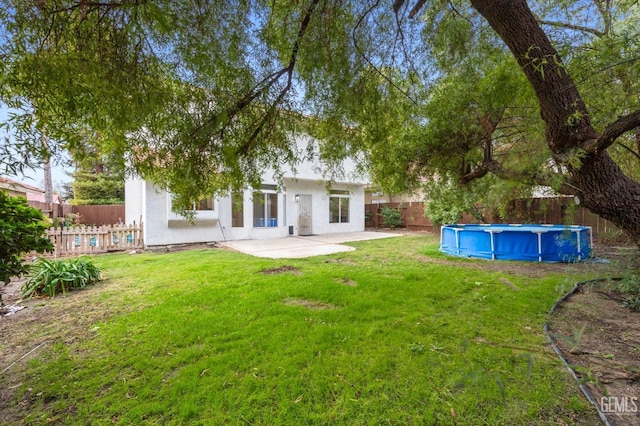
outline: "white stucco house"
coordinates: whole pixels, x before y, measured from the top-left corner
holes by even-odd
[[[364,231],[364,197],[365,179],[357,177],[355,163],[347,159],[343,164],[344,176],[329,183],[323,179],[323,164],[317,160],[305,160],[293,170],[285,168],[281,189],[270,172],[263,174],[262,187],[256,192],[249,190],[231,196],[201,200],[195,208],[195,220],[193,224],[171,211],[172,194],[159,190],[150,182],[137,178],[129,178],[125,184],[126,223],[143,223],[145,245],[150,246],[252,239],[261,239],[342,232]],[[304,148],[311,140],[300,137],[295,140],[299,148]]]

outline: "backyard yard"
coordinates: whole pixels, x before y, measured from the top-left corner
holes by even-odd
[[[107,278],[90,288],[49,299],[32,299],[24,303],[27,308],[0,320],[0,424],[348,424],[427,424],[450,425],[599,424],[598,416],[549,345],[543,327],[553,303],[579,281],[604,277],[620,268],[617,263],[545,264],[452,258],[439,253],[437,236],[424,234],[352,243],[356,251],[294,260],[257,258],[218,247],[168,253],[106,254],[92,258]],[[568,335],[572,325],[561,324]]]

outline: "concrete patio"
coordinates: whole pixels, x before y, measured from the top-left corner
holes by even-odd
[[[398,237],[403,234],[396,233],[363,231],[362,232],[337,233],[307,236],[291,236],[283,238],[259,240],[240,240],[224,242],[218,244],[246,254],[258,257],[271,258],[301,258],[321,255],[325,255],[355,250],[355,248],[341,243],[394,237]]]

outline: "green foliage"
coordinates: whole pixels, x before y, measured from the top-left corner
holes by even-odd
[[[488,179],[490,175],[531,187],[539,183],[559,185],[571,177],[569,167],[550,163],[551,152],[545,132],[546,122],[573,123],[588,116],[579,108],[563,112],[558,120],[546,118],[520,66],[508,49],[468,0],[423,2],[419,15],[409,17],[409,2],[376,2],[369,7],[361,1],[253,2],[190,1],[168,1],[85,4],[68,0],[32,2],[0,0],[0,24],[5,30],[0,47],[0,99],[14,110],[6,124],[16,133],[14,143],[0,154],[4,168],[15,168],[47,156],[38,137],[45,129],[50,138],[53,154],[67,148],[74,156],[94,152],[126,158],[131,171],[174,194],[173,208],[183,211],[203,197],[259,185],[263,173],[273,169],[277,178],[287,166],[295,168],[312,150],[299,149],[291,141],[291,135],[308,134],[318,138],[317,146],[327,178],[340,178],[340,161],[350,155],[386,192],[412,190],[436,175],[460,182]],[[640,106],[640,63],[637,59],[639,5],[633,0],[612,2],[544,0],[530,4],[559,53],[540,59],[532,46],[527,65],[546,76],[548,67],[570,74],[589,108],[588,117],[598,130]],[[640,178],[634,135],[630,132],[620,137],[611,155],[634,180]],[[112,201],[117,197],[100,192],[108,185],[85,182],[87,194],[77,199]],[[580,167],[578,151],[557,161]],[[491,192],[490,184],[475,187],[477,197]]]
[[[640,311],[640,276],[634,273],[629,273],[617,280],[609,280],[608,284],[608,288],[615,292],[626,297],[622,303],[622,305],[632,310]]]
[[[20,256],[26,252],[35,251],[40,253],[52,250],[51,242],[43,236],[47,227],[44,223],[41,211],[28,206],[25,198],[8,196],[4,191],[0,191],[0,282],[9,283],[12,276],[21,276],[29,271],[24,264]]]
[[[124,204],[124,185],[125,175],[124,156],[117,151],[104,154],[99,150],[103,148],[87,145],[79,147],[71,153],[76,164],[76,169],[71,176],[75,179],[71,184],[70,202],[75,205]],[[105,143],[107,141],[99,141]]]
[[[60,293],[64,294],[68,291],[82,289],[101,280],[101,270],[90,260],[83,257],[79,257],[71,260],[49,260],[42,258],[37,259],[31,268],[30,272],[32,276],[29,280],[22,285],[21,290],[23,298],[29,298],[35,295],[45,295],[52,297]]]
[[[627,274],[619,280],[609,280],[609,288],[618,293],[631,295],[635,294],[640,295],[640,276],[636,274]]]
[[[530,184],[511,181],[500,179],[495,176],[488,176],[480,180],[471,181],[465,185],[458,183],[451,178],[433,179],[425,183],[423,189],[426,196],[425,203],[425,214],[436,226],[446,224],[457,223],[462,217],[463,213],[469,214],[476,222],[486,223],[496,219],[506,217],[509,212],[510,202],[517,199],[529,199],[532,193]]]
[[[635,311],[640,311],[640,296],[636,296],[634,297],[630,297],[626,298],[623,302],[623,306]]]
[[[111,175],[103,173],[98,174],[78,171],[73,174],[74,179],[73,188],[74,197],[71,203],[77,205],[124,204],[124,180],[122,175]]]
[[[383,218],[383,225],[393,229],[399,227],[403,224],[401,212],[396,208],[385,207],[382,208],[380,213]]]
[[[474,194],[471,188],[458,185],[449,180],[438,180],[434,179],[425,184],[425,190],[426,197],[424,210],[425,214],[436,227],[440,225],[458,223],[465,212],[473,215],[482,221],[481,211],[476,207],[479,200],[478,194]]]

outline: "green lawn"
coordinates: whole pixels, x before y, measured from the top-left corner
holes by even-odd
[[[86,304],[104,311],[99,322],[88,324],[87,338],[49,344],[31,364],[17,397],[31,399],[25,421],[36,425],[57,421],[61,424],[346,424],[410,424],[477,425],[570,424],[583,417],[593,418],[593,411],[548,346],[542,330],[547,312],[563,290],[581,277],[565,273],[536,278],[485,270],[486,260],[451,259],[437,252],[438,241],[432,236],[407,236],[354,243],[358,251],[298,260],[269,260],[217,249],[158,254],[96,256],[95,263],[105,269],[109,279],[98,284]],[[281,273],[262,272],[287,266],[297,269]]]

